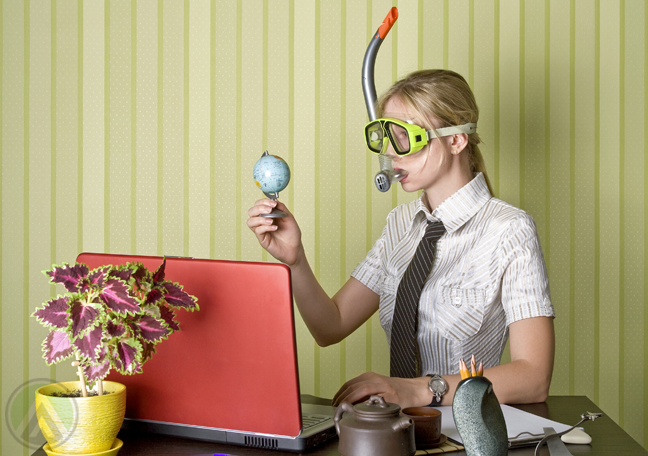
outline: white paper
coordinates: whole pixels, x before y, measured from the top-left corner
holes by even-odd
[[[565,431],[571,427],[571,425],[567,425],[534,415],[507,405],[501,405],[502,410],[506,423],[509,440],[523,432],[527,432],[538,435],[541,438],[544,434],[543,427],[552,427],[558,433]],[[462,443],[462,440],[456,428],[452,412],[452,406],[441,406],[437,407],[442,413],[442,433],[452,440]],[[526,439],[534,436],[526,434],[522,434],[517,439]]]

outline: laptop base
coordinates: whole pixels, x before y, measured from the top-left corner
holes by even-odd
[[[255,435],[229,430],[145,420],[135,420],[126,418],[122,426],[123,430],[131,432],[146,432],[196,440],[268,450],[299,452],[309,451],[338,436],[335,427],[331,427],[332,418],[335,411],[334,407],[309,404],[302,404],[303,416],[313,418],[320,423],[304,431],[306,435],[302,435],[297,438],[282,436],[262,434]]]

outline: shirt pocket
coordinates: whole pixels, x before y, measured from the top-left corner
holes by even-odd
[[[485,291],[481,289],[467,289],[444,287],[440,287],[436,308],[437,312],[436,318],[439,331],[441,336],[447,339],[457,341],[463,341],[473,336],[478,332],[482,325],[484,315],[485,299]]]

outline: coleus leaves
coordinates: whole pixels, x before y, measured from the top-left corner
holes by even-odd
[[[67,333],[53,330],[48,333],[45,340],[42,345],[44,353],[44,357],[48,365],[61,361],[68,358],[74,352],[74,348],[70,342]]]
[[[166,338],[173,331],[169,326],[165,324],[164,320],[159,320],[150,315],[143,316],[133,323],[133,327],[136,329],[135,333],[148,342],[158,342]]]
[[[61,267],[56,266],[50,271],[46,271],[45,274],[49,276],[52,283],[59,283],[64,285],[68,292],[75,292],[79,291],[81,287],[80,284],[83,279],[87,277],[89,270],[87,266],[83,264],[76,264],[72,266],[64,265]]]
[[[93,303],[88,303],[77,300],[73,300],[69,308],[69,315],[71,319],[72,338],[75,339],[89,330],[89,329],[97,326],[98,320],[100,315],[100,311],[94,307]]]
[[[80,292],[85,292],[92,287],[101,287],[108,271],[110,270],[110,267],[103,266],[92,271],[84,264],[76,264],[72,266],[67,265],[59,266],[55,266],[51,271],[45,271],[45,274],[50,278],[50,282],[63,284],[67,291],[71,293]]]
[[[68,321],[69,297],[61,297],[59,298],[48,301],[43,308],[35,311],[34,315],[43,325],[63,329],[67,328],[69,323]]]
[[[45,272],[51,283],[62,284],[67,292],[47,302],[33,313],[33,317],[50,330],[42,345],[46,364],[58,363],[76,353],[87,381],[103,380],[112,368],[124,374],[141,373],[142,366],[155,352],[155,345],[181,328],[175,318],[175,308],[183,308],[190,311],[199,310],[196,298],[186,293],[179,284],[165,280],[165,259],[153,274],[139,262],[118,266],[104,266],[91,270],[83,264],[56,266]]]
[[[113,350],[114,352],[114,362],[116,369],[125,374],[130,374],[135,373],[141,369],[142,345],[135,340],[125,340],[119,342]]]
[[[108,308],[115,312],[137,314],[140,309],[138,301],[135,297],[130,295],[127,285],[119,279],[115,278],[111,278],[106,281],[106,284],[99,295],[100,299],[105,303]]]
[[[99,351],[102,346],[103,327],[98,326],[83,336],[76,339],[73,343],[82,359],[86,359],[96,363]]]
[[[194,309],[196,304],[190,295],[183,291],[179,285],[172,283],[168,282],[163,285],[164,291],[164,298],[169,305],[176,308]]]

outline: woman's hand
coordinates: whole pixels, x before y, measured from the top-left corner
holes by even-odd
[[[427,386],[429,380],[427,377],[417,378],[398,378],[385,376],[371,372],[367,372],[345,383],[336,394],[333,399],[333,405],[336,406],[345,401],[352,403],[352,404],[366,400],[372,395],[376,394],[382,396],[386,402],[398,404],[402,409],[414,406],[424,406],[429,405],[432,401],[432,395]]]
[[[301,232],[293,216],[283,203],[266,198],[257,201],[253,207],[248,210],[249,217],[247,221],[247,225],[255,234],[262,247],[270,253],[273,257],[289,266],[293,266],[299,259],[301,254],[303,254],[303,247],[301,241]],[[260,214],[269,214],[275,207],[288,215],[286,217],[276,218],[259,217]]]

